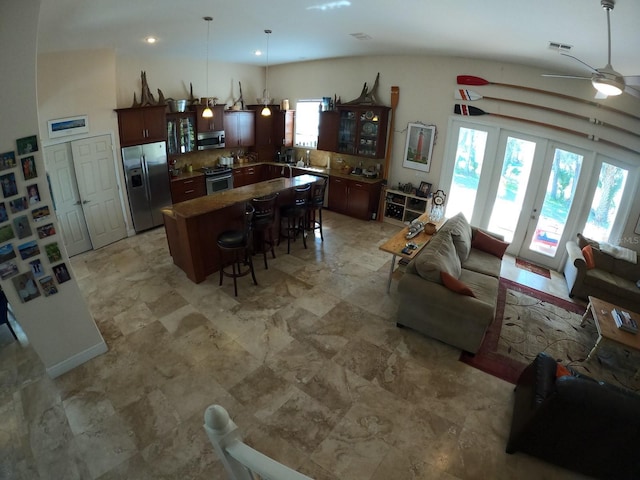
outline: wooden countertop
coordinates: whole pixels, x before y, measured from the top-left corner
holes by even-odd
[[[162,212],[174,218],[177,216],[187,218],[195,217],[259,197],[286,190],[318,181],[320,177],[312,175],[306,174],[290,178],[279,178],[241,187],[231,189],[178,203],[170,207],[164,208]]]

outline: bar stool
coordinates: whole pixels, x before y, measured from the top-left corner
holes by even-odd
[[[321,239],[323,242],[322,217],[322,210],[324,202],[327,182],[327,178],[312,184],[311,188],[309,201],[307,207],[307,225],[306,230],[311,231],[320,230]]]
[[[217,243],[220,255],[220,287],[223,283],[223,277],[226,276],[233,278],[235,296],[238,297],[237,284],[237,278],[251,274],[254,284],[258,285],[255,275],[252,260],[252,245],[251,230],[252,220],[255,209],[251,204],[246,204],[243,222],[243,228],[240,230],[228,230],[221,233],[217,239]],[[231,266],[231,272],[224,269]],[[243,271],[243,264],[246,268]]]
[[[298,233],[302,233],[303,243],[305,249],[307,248],[305,236],[305,228],[306,222],[307,206],[311,184],[308,184],[303,186],[295,187],[293,191],[293,200],[291,204],[282,206],[280,209],[281,223],[284,218],[287,221],[286,234],[283,234],[282,225],[280,225],[279,231],[278,246],[282,237],[287,238],[287,253],[290,253],[290,247],[291,239],[296,240]]]
[[[267,258],[267,253],[270,249],[273,258],[276,258],[274,250],[275,242],[273,236],[273,229],[276,217],[276,203],[279,194],[276,193],[272,195],[253,199],[251,203],[255,210],[252,223],[252,228],[254,235],[254,241],[256,248],[254,253],[263,253],[265,269],[268,269]]]

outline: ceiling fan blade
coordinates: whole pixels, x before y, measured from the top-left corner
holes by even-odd
[[[636,86],[640,86],[640,75],[636,75],[634,76],[624,76],[625,84],[627,85]]]
[[[593,67],[576,57],[572,55],[562,52],[559,53],[562,55],[571,58],[577,61],[582,64],[588,68],[593,72],[597,72],[597,69]]]
[[[596,99],[604,99],[608,98],[608,95],[601,92],[597,90],[596,89],[596,93],[594,97]]]
[[[638,87],[632,86],[627,84],[624,90],[625,93],[629,94],[638,98],[640,98],[640,87]]]
[[[591,77],[577,76],[572,75],[554,74],[542,74],[543,77],[559,78],[574,79],[591,80]]]

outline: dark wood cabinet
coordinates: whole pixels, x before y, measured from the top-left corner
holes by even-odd
[[[171,180],[170,184],[172,199],[172,203],[177,203],[206,195],[205,177],[202,175],[198,175],[182,179],[175,179]]]
[[[264,105],[250,105],[247,107],[255,112],[255,144],[253,149],[258,155],[259,161],[274,161],[276,158],[276,152],[282,147],[289,147],[293,146],[294,140],[294,131],[295,111],[291,110],[280,110],[278,105],[269,105],[272,113],[270,116],[262,116],[261,111]]]
[[[263,170],[263,180],[269,180],[282,177],[284,173],[289,173],[287,172],[283,172],[284,165],[275,165],[267,164],[262,166]]]
[[[160,106],[154,106],[117,109],[120,143],[121,147],[157,142],[158,141],[166,141],[166,107],[162,105]]]
[[[339,119],[337,145],[337,152],[353,155],[374,158],[384,158],[386,148],[389,107],[381,106],[338,106]]]
[[[225,140],[227,148],[246,147],[250,147],[255,145],[255,111],[224,111]]]
[[[233,169],[233,184],[234,188],[254,184],[260,182],[264,180],[263,169],[264,165],[253,165]]]
[[[333,211],[364,220],[369,220],[373,218],[374,213],[377,213],[381,185],[379,182],[375,183],[368,183],[356,180],[332,176],[329,178],[328,201],[328,208]]]
[[[338,152],[338,133],[340,116],[338,110],[334,110],[330,111],[326,111],[320,112],[319,121],[319,131],[317,147],[320,150],[334,152]]]
[[[224,105],[217,105],[212,107],[213,117],[207,118],[202,117],[202,113],[206,107],[203,105],[197,105],[195,108],[197,133],[220,131],[225,130],[224,119]]]
[[[172,113],[166,114],[167,148],[167,152],[170,161],[180,155],[194,151],[196,148],[196,123],[195,112],[189,110],[188,112]]]

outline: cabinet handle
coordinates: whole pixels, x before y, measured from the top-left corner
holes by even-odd
[[[183,183],[185,184],[189,183],[193,183],[195,181],[193,180],[184,180]]]
[[[185,194],[189,194],[194,192],[196,190],[192,189],[191,190],[187,190],[186,189]]]

